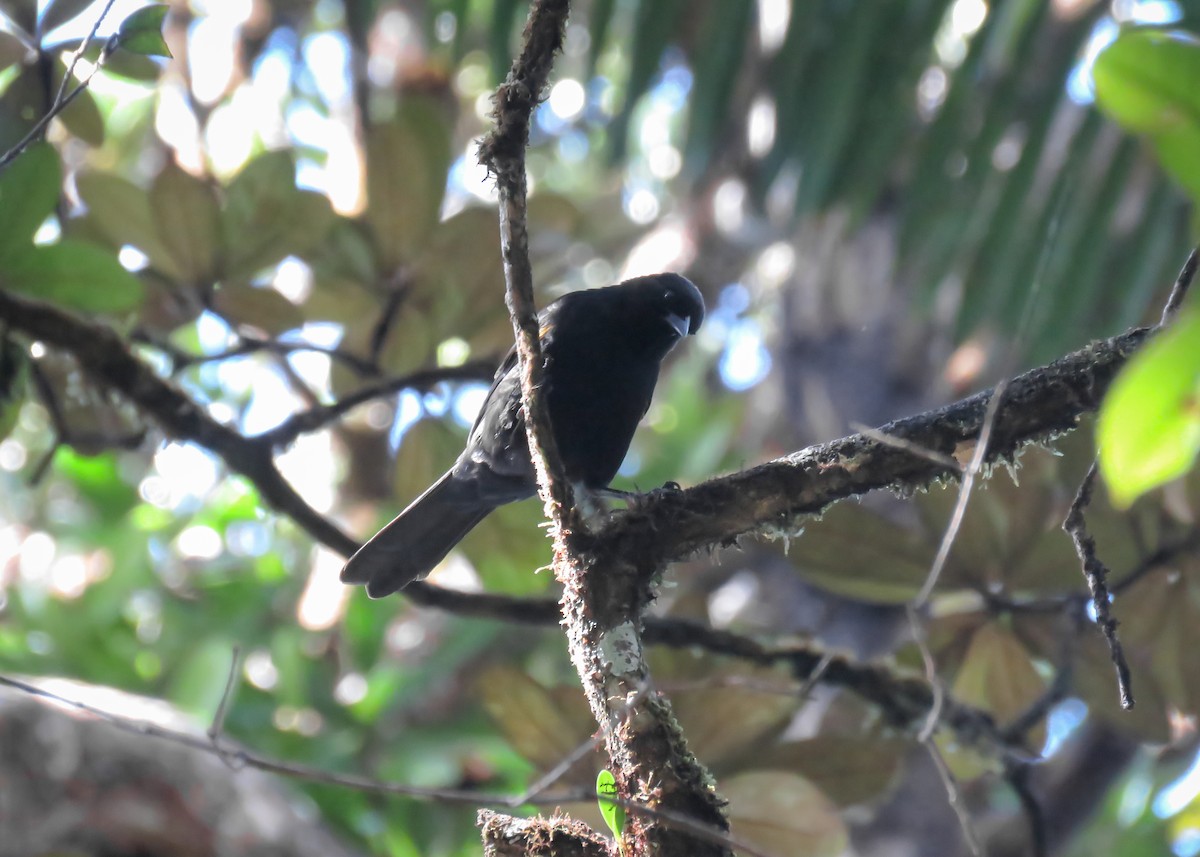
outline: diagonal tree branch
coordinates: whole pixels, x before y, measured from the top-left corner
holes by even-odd
[[[904,493],[941,481],[958,478],[958,471],[890,443],[880,443],[861,433],[798,451],[757,467],[713,479],[687,490],[650,496],[635,511],[620,515],[596,534],[600,549],[641,557],[647,576],[671,561],[718,546],[734,544],[743,535],[775,536],[796,533],[806,516],[818,514],[835,501],[883,489]],[[1117,372],[1152,332],[1140,327],[1095,344],[1011,379],[995,419],[985,465],[1012,460],[1026,444],[1047,441],[1074,428],[1081,416],[1095,411]],[[946,456],[971,450],[982,429],[991,389],[942,408],[893,422],[876,430],[914,445]]]
[[[427,369],[392,378],[387,378],[364,386],[329,404],[317,404],[306,410],[294,414],[278,426],[255,437],[256,441],[265,442],[276,448],[284,448],[303,435],[317,430],[338,420],[351,410],[366,402],[394,394],[404,390],[430,390],[440,383],[451,381],[486,381],[491,379],[495,368],[495,361],[473,361],[459,366]]]

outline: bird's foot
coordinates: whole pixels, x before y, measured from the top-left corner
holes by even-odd
[[[601,489],[595,493],[608,497],[624,501],[629,509],[636,510],[647,503],[668,495],[679,493],[683,490],[677,482],[669,481],[658,487],[647,492],[634,492],[608,488]]]
[[[575,484],[575,507],[585,522],[592,526],[599,526],[613,514],[607,502],[611,499],[625,499],[624,492],[617,492],[610,489],[593,489],[580,484]]]

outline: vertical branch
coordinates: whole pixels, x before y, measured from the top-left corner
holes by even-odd
[[[579,522],[573,508],[573,493],[564,471],[551,428],[547,405],[539,394],[543,365],[526,226],[527,185],[525,157],[531,117],[546,86],[556,53],[561,50],[570,0],[538,0],[531,7],[523,38],[523,47],[508,75],[495,94],[494,129],[480,145],[479,160],[494,175],[499,195],[500,236],[506,287],[506,302],[514,328],[521,372],[522,398],[529,444],[547,516],[554,524],[557,559],[565,548],[562,540]]]
[[[712,778],[689,751],[667,700],[654,691],[641,640],[642,612],[652,596],[648,581],[655,570],[655,562],[626,556],[618,549],[600,561],[594,541],[574,507],[572,488],[564,474],[541,389],[543,366],[528,250],[525,157],[531,116],[546,86],[555,54],[561,49],[569,0],[534,0],[525,28],[521,52],[495,96],[494,129],[480,145],[479,160],[494,175],[499,195],[499,217],[507,303],[514,327],[521,374],[522,399],[531,454],[546,512],[553,525],[555,574],[563,583],[562,613],[571,656],[594,716],[601,726],[621,797],[654,811],[652,815],[636,813],[624,837],[630,853],[703,857],[729,856],[728,824]],[[686,818],[707,837],[685,832],[684,825],[663,822],[666,817]]]

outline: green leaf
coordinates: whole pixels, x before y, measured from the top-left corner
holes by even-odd
[[[0,174],[0,260],[7,259],[13,252],[30,244],[38,228],[53,211],[59,197],[62,179],[61,169],[57,152],[49,144],[41,143],[30,147]]]
[[[1122,34],[1098,57],[1093,70],[1097,101],[1103,111],[1128,130],[1148,137],[1164,169],[1183,186],[1193,200],[1200,200],[1200,95],[1192,83],[1200,74],[1200,40],[1187,33],[1146,29],[1131,29]]]
[[[113,173],[101,172],[88,172],[76,176],[76,187],[80,198],[88,208],[88,219],[96,234],[116,249],[126,245],[136,247],[148,257],[151,267],[172,279],[183,279],[184,271],[168,251],[160,236],[148,193],[130,181]]]
[[[279,292],[269,287],[257,287],[242,283],[222,284],[213,295],[212,301],[213,309],[220,315],[237,324],[250,325],[270,335],[276,335],[301,326],[304,322],[303,311]]]
[[[755,21],[755,9],[752,3],[712,3],[702,26],[703,63],[698,64],[695,87],[691,100],[685,158],[693,174],[700,175],[720,141],[720,135],[727,130],[729,106],[741,66],[746,42],[745,32]]]
[[[514,667],[497,664],[486,669],[478,676],[475,683],[484,708],[515,750],[537,767],[549,769],[574,752],[594,727],[582,696],[576,691],[566,695],[555,694],[528,675]]]
[[[135,55],[173,57],[162,35],[163,22],[170,7],[165,4],[155,4],[135,11],[124,20],[110,42],[111,49],[120,48]]]
[[[279,151],[264,154],[251,161],[230,183],[222,216],[222,235],[225,275],[234,278],[251,276],[291,255],[305,255],[320,243],[333,223],[333,214],[327,199],[318,193],[298,190],[295,186],[293,161],[290,153]]]
[[[1132,29],[1123,33],[1097,57],[1093,70],[1097,102],[1103,111],[1128,130],[1137,133],[1154,134],[1175,129],[1184,124],[1200,125],[1200,93],[1193,84],[1200,75],[1200,42],[1189,34],[1146,29]]]
[[[11,81],[0,97],[0,148],[7,148],[28,132],[46,113],[48,95],[43,77],[36,63],[22,68],[16,79]],[[104,121],[96,102],[89,91],[82,91],[58,115],[55,121],[65,126],[70,133],[91,145],[101,144],[104,136]],[[55,92],[66,74],[66,65],[57,61],[53,66],[53,86]],[[78,81],[71,81],[67,90],[68,94],[78,85]]]
[[[656,0],[658,1],[637,3],[629,48],[630,56],[624,101],[609,128],[607,134],[610,140],[610,162],[616,163],[624,159],[627,151],[629,132],[634,109],[642,95],[649,90],[655,74],[659,68],[662,55],[677,31],[680,16],[693,5],[680,0]]]
[[[1162,132],[1151,137],[1151,142],[1162,168],[1181,185],[1193,202],[1200,202],[1200,124],[1187,124],[1171,130]]]
[[[1097,429],[1100,469],[1116,507],[1126,508],[1143,493],[1183,474],[1192,466],[1200,446],[1200,314],[1193,311],[1181,317],[1132,359],[1119,374],[1101,406]]]
[[[844,853],[848,843],[848,832],[836,806],[809,781],[795,774],[775,771],[750,771],[720,782],[721,792],[729,802],[728,814],[732,834],[745,838],[765,852],[810,857],[834,857]]]
[[[123,267],[115,257],[103,249],[80,242],[65,240],[56,244],[32,247],[7,259],[0,273],[0,288],[22,293],[80,311],[94,313],[120,312],[137,307],[143,301],[144,289],[140,281]]]
[[[59,114],[59,119],[71,134],[92,146],[99,146],[103,144],[105,132],[104,119],[92,92],[84,90]],[[76,84],[68,84],[68,93],[72,87]],[[59,70],[65,72],[65,66]]]
[[[80,496],[88,501],[108,525],[116,524],[125,514],[137,505],[140,499],[136,487],[123,478],[117,454],[110,452],[94,457],[83,456],[69,446],[58,452],[55,463],[56,472],[69,479]]]
[[[601,799],[598,804],[601,813],[607,825],[619,843],[622,838],[626,819],[626,810],[620,805]],[[605,769],[600,771],[597,777],[596,787],[597,795],[601,798],[617,797],[617,788],[615,778],[611,771]]]
[[[82,55],[84,59],[93,64],[102,62],[104,73],[142,82],[153,82],[157,80],[165,65],[145,56],[119,51],[113,54],[104,41],[92,40]],[[56,46],[61,48],[63,52],[75,52],[82,44],[81,38],[67,40]]]
[[[702,683],[684,686],[672,694],[672,703],[682,730],[688,737],[688,746],[711,767],[731,766],[744,759],[749,749],[769,742],[780,734],[791,721],[800,704],[794,695],[775,693],[758,693],[736,684],[739,679],[746,679],[751,670],[746,669],[734,677],[731,671],[719,674],[732,680],[723,684],[715,675],[711,686]],[[765,685],[779,677],[770,670],[765,669],[752,675]]]
[[[882,604],[901,604],[912,598],[924,584],[935,550],[923,533],[899,525],[856,503],[841,503],[828,510],[821,519],[806,526],[803,535],[790,546],[788,557],[806,579],[829,591],[852,598]]]
[[[215,636],[201,641],[196,645],[190,647],[182,663],[174,672],[168,692],[168,698],[178,706],[199,717],[211,718],[223,697],[230,669],[233,647],[232,643]]]
[[[902,738],[870,734],[822,734],[812,738],[770,746],[769,756],[760,762],[764,767],[800,773],[818,786],[825,795],[843,807],[868,801],[884,792],[897,773],[911,745]]]
[[[277,683],[274,694],[277,701],[282,704],[300,707],[308,703],[307,680],[309,669],[309,661],[303,653],[304,645],[304,632],[297,627],[284,627],[279,629],[272,635],[270,648],[272,661],[276,668],[278,675]]]

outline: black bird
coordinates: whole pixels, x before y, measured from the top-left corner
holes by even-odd
[[[704,302],[696,286],[678,274],[668,273],[632,279],[610,287],[568,293],[545,307],[539,317],[545,368],[543,378],[554,435],[569,480],[588,489],[605,489],[621,465],[637,425],[649,407],[663,358],[680,339],[699,330],[704,314]],[[343,583],[366,584],[369,597],[381,598],[425,575],[495,507],[535,495],[536,481],[527,443],[515,347],[499,367],[464,449],[453,467],[351,557],[340,574]]]

